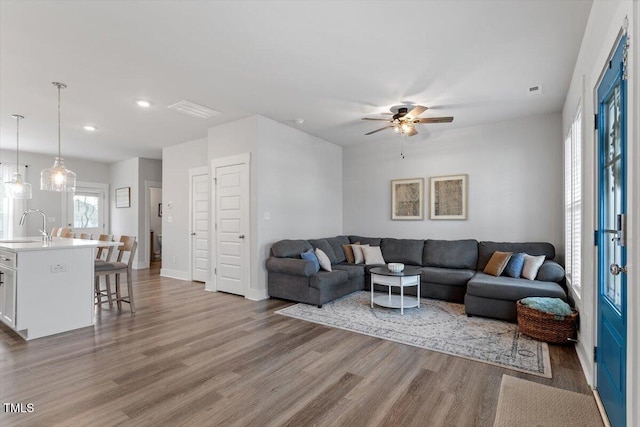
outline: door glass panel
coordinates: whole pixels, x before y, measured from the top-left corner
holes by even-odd
[[[615,241],[616,234],[617,214],[622,212],[623,202],[621,182],[622,178],[621,173],[622,169],[620,148],[621,144],[621,137],[620,120],[621,116],[620,101],[620,86],[616,85],[609,99],[605,103],[606,120],[605,145],[605,163],[603,167],[603,202],[604,206],[603,215],[605,229],[609,231],[605,233],[604,252],[604,265],[608,266],[614,263],[619,265],[623,265],[622,254],[622,249]],[[619,311],[621,311],[622,301],[621,288],[622,290],[621,275],[604,274],[603,294],[615,307]]]
[[[100,199],[98,195],[86,194],[80,194],[76,193],[73,197],[73,228],[79,229],[94,228],[99,228],[99,201]]]

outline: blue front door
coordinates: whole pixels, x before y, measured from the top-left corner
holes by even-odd
[[[626,245],[626,178],[626,136],[627,132],[626,101],[626,83],[624,75],[624,51],[627,37],[623,37],[616,49],[597,91],[598,105],[599,195],[598,267],[597,332],[597,388],[609,419],[613,427],[622,427],[626,425],[626,382],[627,280],[625,267],[627,254]]]

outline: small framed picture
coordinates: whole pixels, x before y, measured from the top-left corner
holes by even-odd
[[[430,219],[437,220],[462,220],[467,219],[467,174],[459,175],[435,177],[430,177]]]
[[[122,188],[118,188],[115,190],[115,194],[116,208],[128,208],[131,206],[130,201],[130,187],[124,187]]]
[[[392,213],[392,220],[420,220],[424,219],[424,214],[423,210],[424,202],[424,178],[414,178],[412,179],[400,179],[391,181],[391,189],[392,195],[391,199]]]

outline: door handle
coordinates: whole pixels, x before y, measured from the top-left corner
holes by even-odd
[[[197,233],[193,232],[192,231],[191,236],[195,236],[196,234]]]
[[[244,239],[245,237],[245,235],[240,235],[238,236],[240,239]]]
[[[615,276],[619,275],[621,273],[627,273],[627,269],[626,266],[622,267],[615,263],[612,263],[609,268],[610,273]]]

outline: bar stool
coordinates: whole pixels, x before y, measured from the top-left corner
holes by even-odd
[[[95,267],[96,280],[102,275],[106,276],[107,289],[106,291],[108,299],[112,295],[110,289],[110,283],[109,279],[110,275],[115,274],[116,296],[116,303],[119,311],[122,309],[122,302],[126,302],[130,304],[131,313],[135,312],[134,298],[132,286],[132,265],[136,250],[137,244],[135,237],[127,236],[121,236],[120,241],[123,245],[118,248],[119,251],[116,262],[96,260]],[[127,274],[127,285],[128,291],[126,298],[121,295],[120,284],[120,274]],[[124,253],[128,253],[129,257],[127,262],[122,262]],[[101,295],[99,304],[103,303]]]
[[[58,237],[58,236],[60,229],[59,227],[53,227],[51,231],[50,236],[54,237]]]
[[[87,240],[91,240],[91,234],[87,233],[80,233],[79,236],[76,236],[77,238]]]
[[[74,236],[73,232],[72,232],[71,228],[65,227],[64,227],[59,230],[59,237],[68,238],[73,238]]]
[[[100,286],[100,275],[95,274],[95,289],[96,305],[99,305],[105,302],[109,302],[109,306],[112,307],[113,305],[112,293],[110,283],[109,276],[105,274],[105,289],[103,290]],[[94,268],[94,272],[98,264],[110,261],[113,250],[113,246],[97,246],[96,257]],[[110,242],[114,240],[112,235],[101,234],[97,237],[94,236],[94,240],[105,241]],[[102,301],[102,297],[106,297],[108,301]],[[104,256],[105,252],[107,256]]]

